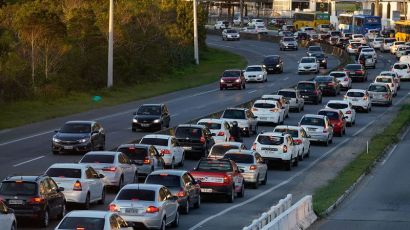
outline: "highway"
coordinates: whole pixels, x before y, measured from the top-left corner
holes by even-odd
[[[107,149],[109,149],[140,137],[147,133],[132,133],[130,129],[132,113],[139,104],[161,102],[168,104],[172,116],[172,125],[176,125],[201,116],[222,110],[227,107],[232,107],[260,96],[296,84],[299,80],[311,79],[314,75],[296,75],[297,61],[305,54],[305,50],[280,52],[277,44],[265,42],[242,40],[238,42],[223,42],[218,36],[209,36],[207,41],[210,46],[229,50],[244,56],[248,60],[248,64],[259,64],[262,60],[264,55],[279,53],[284,58],[285,66],[285,73],[278,75],[269,75],[269,82],[260,84],[248,84],[245,91],[233,90],[220,91],[217,83],[177,92],[149,99],[126,104],[37,123],[0,132],[0,176],[4,177],[14,173],[20,175],[40,174],[52,164],[58,162],[77,162],[81,155],[63,155],[55,156],[51,154],[50,148],[53,131],[61,126],[66,120],[94,119],[102,123],[107,133]],[[363,131],[371,129],[373,123],[391,111],[396,111],[399,104],[403,102],[410,90],[410,83],[402,83],[401,89],[393,100],[394,106],[390,108],[382,107],[374,107],[370,114],[358,113],[355,126],[347,128],[347,135],[343,137],[336,137],[330,147],[318,146],[312,146],[311,157],[299,163],[299,166],[289,171],[285,171],[278,167],[269,171],[267,185],[261,186],[257,189],[246,189],[245,197],[236,199],[232,205],[220,200],[206,199],[200,209],[192,210],[188,216],[182,214],[179,229],[239,229],[248,224],[255,218],[291,191],[298,191],[298,195],[294,199],[307,194],[302,187],[298,187],[305,174],[314,169],[316,165],[337,151],[347,151],[349,142],[359,136]],[[353,83],[353,88],[367,88],[368,85],[380,71],[389,69],[394,58],[388,54],[381,54],[376,70],[369,70],[369,81],[365,83]],[[316,113],[329,100],[336,97],[325,97],[321,105],[305,105],[305,113]],[[285,120],[285,124],[296,125],[303,113],[290,113],[290,117]],[[92,209],[106,210],[109,201],[113,199],[115,193],[109,193],[105,205],[93,205]],[[191,170],[197,162],[190,160],[186,160],[184,169]],[[329,67],[333,69],[338,63],[338,59],[329,56]],[[20,227],[24,229],[33,229],[32,224],[23,222]],[[255,137],[244,139],[245,144],[250,147]],[[259,130],[272,131],[273,127],[260,126]],[[342,99],[343,92],[337,98]],[[55,226],[56,220],[51,223]]]

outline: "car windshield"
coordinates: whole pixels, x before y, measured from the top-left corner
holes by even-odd
[[[386,87],[382,85],[370,85],[368,89],[368,91],[377,92],[387,92],[387,87]]]
[[[46,172],[45,174],[51,177],[68,178],[81,178],[81,169],[65,168],[49,168]]]
[[[395,64],[393,68],[396,69],[400,70],[407,69],[408,68],[407,64]]]
[[[298,138],[298,130],[292,129],[280,128],[276,128],[275,127],[274,132],[285,133],[289,134],[294,138]]]
[[[313,90],[315,89],[315,85],[312,83],[300,83],[297,85],[297,89],[300,90]]]
[[[155,191],[151,190],[141,189],[122,189],[116,198],[116,200],[123,200],[142,201],[155,201]]]
[[[62,133],[90,133],[91,131],[91,126],[90,124],[80,123],[66,123],[61,129],[59,132]]]
[[[181,187],[180,178],[179,176],[174,175],[170,175],[166,173],[164,173],[162,174],[148,175],[145,182],[147,184],[159,184],[169,188],[170,187]]]
[[[258,72],[262,71],[262,68],[260,67],[247,67],[246,72],[253,72],[257,71]]]
[[[131,160],[145,160],[145,159],[148,154],[147,148],[141,147],[137,147],[131,146],[129,147],[121,147],[116,150],[120,152],[121,152],[128,156]]]
[[[321,28],[329,28],[331,27],[327,24],[323,24],[322,23]]]
[[[320,46],[311,46],[308,48],[308,52],[322,52],[322,50]]]
[[[200,122],[197,124],[202,125],[203,125],[207,127],[207,128],[212,130],[213,129],[220,130],[222,126],[220,123],[210,122]]]
[[[145,144],[159,146],[168,146],[168,139],[160,138],[143,138],[140,142],[140,144]]]
[[[231,119],[246,119],[245,115],[245,111],[241,110],[231,110],[227,109],[229,110],[225,110],[223,114],[222,118]]]
[[[384,41],[385,45],[387,43],[392,43],[396,41],[396,39],[388,38],[384,39]]]
[[[88,217],[67,217],[65,218],[64,218],[60,225],[58,229],[81,229],[104,230],[105,220],[104,218]]]
[[[350,64],[346,65],[345,69],[348,70],[360,70],[362,69],[362,65],[358,64]]]
[[[287,38],[283,38],[283,41],[289,42],[290,41],[295,41],[295,39],[294,38],[286,37]]]
[[[324,126],[325,124],[324,120],[323,118],[315,117],[310,117],[307,116],[303,117],[300,123],[300,125],[305,125],[320,126]]]
[[[207,171],[226,172],[232,172],[232,166],[230,162],[229,161],[213,160],[201,160],[198,165],[196,169],[198,171]]]
[[[279,57],[267,57],[264,59],[264,63],[270,63],[274,64],[279,62]]]
[[[334,73],[330,73],[329,76],[332,76],[337,78],[346,77],[346,73],[336,72],[332,72]]]
[[[366,49],[362,49],[362,52],[374,52],[374,50],[372,49],[364,48]]]
[[[333,77],[322,76],[324,77],[320,76],[322,77],[316,77],[314,80],[317,82],[331,82],[333,81]]]
[[[227,33],[237,33],[237,31],[235,30],[227,30]]]
[[[228,151],[231,149],[238,149],[238,146],[226,144],[222,145],[215,145],[211,148],[210,155],[218,156],[222,156]]]
[[[363,38],[365,36],[361,35],[354,35],[354,38]]]
[[[300,63],[315,63],[316,61],[316,59],[314,58],[302,58]]]
[[[113,155],[105,155],[91,154],[87,154],[89,155],[85,155],[81,160],[80,163],[103,163],[112,164],[114,161],[115,156]]]
[[[347,95],[349,97],[363,97],[366,95],[362,92],[356,92],[352,91],[354,92],[348,92]]]
[[[348,108],[348,104],[342,103],[329,103],[328,102],[327,107],[334,109],[343,109]]]
[[[226,71],[223,73],[223,77],[240,77],[241,73],[240,71]]]
[[[267,135],[259,135],[257,139],[257,142],[263,145],[280,145],[284,142],[284,138],[282,137]]]
[[[382,78],[378,77],[380,78],[376,78],[376,82],[387,83],[392,83],[392,79],[390,78]]]
[[[269,109],[277,107],[274,105],[276,104],[270,103],[256,103],[252,106],[255,108]]]
[[[317,58],[324,58],[325,57],[323,53],[312,53],[311,56],[313,56]]]
[[[37,184],[33,182],[19,181],[5,181],[1,183],[0,191],[0,195],[28,195],[26,196],[32,195],[36,195],[37,193]]]
[[[161,113],[161,107],[159,106],[141,106],[138,110],[137,115],[160,115]]]
[[[187,127],[177,127],[176,131],[175,132],[175,136],[178,138],[188,138],[192,137],[199,138],[202,136],[202,130],[201,128]]]
[[[278,95],[281,95],[287,98],[296,98],[296,92],[292,91],[280,91],[279,90]]]
[[[319,113],[317,114],[327,116],[328,118],[333,120],[335,119],[339,119],[339,114],[337,112],[331,111],[319,111]]]
[[[249,164],[253,164],[254,162],[254,158],[253,156],[248,154],[232,153],[227,153],[229,154],[225,154],[224,157],[225,159],[229,159],[237,163]]]

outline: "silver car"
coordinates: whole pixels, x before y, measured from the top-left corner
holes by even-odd
[[[123,187],[109,206],[109,210],[112,212],[117,212],[125,221],[134,223],[134,227],[143,227],[151,229],[165,229],[165,227],[171,225],[176,228],[179,225],[178,198],[177,196],[173,196],[170,190],[163,185],[149,184],[130,184]]]
[[[240,38],[240,35],[238,31],[233,29],[224,29],[222,32],[222,40],[238,40],[239,42]]]
[[[224,154],[228,151],[232,149],[246,149],[246,147],[243,143],[239,142],[220,142],[222,143],[217,143],[214,145],[212,147],[208,156],[208,158],[212,158],[216,159],[223,158]]]
[[[377,104],[392,105],[392,99],[393,95],[392,92],[387,84],[381,83],[371,83],[368,89],[369,94],[372,102],[372,104]]]
[[[309,141],[314,142],[323,142],[327,147],[329,143],[332,143],[333,133],[333,129],[328,118],[328,117],[322,115],[306,114],[301,119],[299,123],[299,126],[303,127],[308,135],[308,137]]]
[[[283,37],[280,41],[280,50],[292,49],[293,50],[298,50],[298,44],[295,38],[291,37]]]
[[[282,95],[289,103],[289,109],[295,110],[298,112],[300,112],[304,110],[304,100],[300,94],[298,90],[289,88],[290,89],[282,89],[278,91],[278,95]]]
[[[267,181],[268,167],[266,163],[263,159],[261,155],[255,151],[251,150],[238,150],[232,149],[225,153],[224,158],[229,159],[235,162],[240,170],[243,169],[242,176],[244,177],[245,183],[249,183],[253,185],[254,188],[258,188],[259,184],[266,185]]]
[[[79,211],[75,210],[77,211],[72,211],[66,215],[63,218],[55,229],[56,230],[65,230],[82,229],[86,230],[90,229],[109,230],[117,229],[124,230],[133,230],[134,228],[130,225],[122,218],[118,214],[105,211],[82,211],[84,210]]]

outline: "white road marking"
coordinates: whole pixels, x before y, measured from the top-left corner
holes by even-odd
[[[25,161],[17,164],[13,165],[13,167],[17,167],[24,164],[29,163],[31,162],[42,158],[46,156],[43,155],[38,157],[37,157],[30,160]]]
[[[251,90],[253,91],[249,91],[248,94],[254,93],[258,91],[256,90]]]
[[[47,134],[54,132],[54,130],[51,130],[47,131],[40,133],[25,137],[17,139],[16,139],[9,141],[1,143],[0,142],[0,146],[2,146],[10,144],[21,141],[35,137],[41,136]]]
[[[289,79],[289,77],[287,77],[282,80],[285,81]]]
[[[215,89],[211,90],[202,92],[192,95],[193,97],[198,96],[209,93],[217,91],[219,91],[219,89]]]

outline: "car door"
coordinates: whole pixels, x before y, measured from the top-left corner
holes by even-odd
[[[182,159],[183,149],[179,144],[176,138],[172,137],[170,140],[170,146],[172,154],[175,159],[175,163],[177,163],[181,162]]]
[[[3,228],[4,227],[6,229],[11,229],[11,228],[13,221],[12,214],[9,214],[8,211],[7,207],[5,205],[1,200],[0,202],[0,222]]]
[[[191,204],[196,201],[196,193],[195,186],[192,179],[188,175],[188,173],[184,173],[182,176],[182,178],[184,185],[185,188],[188,192],[189,196],[189,200]]]
[[[58,214],[56,213],[61,213],[61,209],[64,202],[64,195],[60,192],[58,191],[58,187],[56,183],[50,178],[46,178],[43,182],[44,182],[44,186],[45,186],[48,199],[50,214],[53,215]]]
[[[203,131],[204,131],[204,134],[207,141],[207,148],[209,151],[214,144],[215,144],[211,131],[210,131],[206,126]]]
[[[236,164],[231,161],[233,172],[232,171],[233,176],[233,180],[235,185],[235,188],[236,192],[239,192],[242,186],[243,182],[243,177],[241,175],[241,171],[240,173],[239,169]]]
[[[328,130],[329,135],[330,133],[329,137],[330,141],[333,137],[333,127],[332,127],[328,118],[329,117],[325,117],[325,124]]]
[[[165,203],[164,201],[165,208],[167,212],[167,217],[171,218],[172,221],[173,219],[174,221],[177,210],[177,207],[176,202],[177,201],[173,200],[173,196],[169,189],[166,187],[162,187],[163,191],[165,195]]]
[[[247,120],[249,120],[252,127],[252,129],[256,131],[257,121],[255,118],[255,115],[251,112],[252,111],[247,109],[246,112]],[[250,131],[252,131],[251,129]]]
[[[302,140],[303,150],[304,148],[304,153],[308,151],[310,144],[310,142],[308,138],[307,139],[307,134],[305,130],[302,127],[301,130],[299,132],[300,139]]]
[[[93,200],[100,199],[101,197],[103,187],[103,183],[102,183],[100,178],[98,174],[93,168],[89,167],[87,167],[85,171],[85,175],[86,177],[85,182],[88,184],[90,193],[90,199]]]
[[[105,137],[104,136],[103,129],[99,123],[95,123],[94,125],[95,127],[95,131],[97,132],[96,136],[97,134],[97,141],[99,147],[104,146]]]
[[[132,165],[128,159],[124,154],[120,153],[119,155],[118,153],[118,164],[121,169],[122,169],[124,176],[124,180],[125,184],[132,183],[134,182],[134,173]]]

